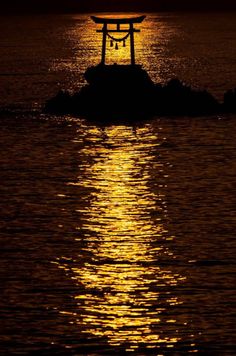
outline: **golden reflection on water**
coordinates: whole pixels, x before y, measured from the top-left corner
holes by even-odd
[[[51,64],[51,70],[71,73],[71,78],[70,89],[76,89],[84,85],[85,81],[83,74],[89,66],[98,65],[101,61],[101,50],[102,40],[101,33],[95,33],[100,26],[94,23],[88,14],[79,16],[73,15],[73,23],[64,34],[65,39],[72,52],[70,57],[60,61],[56,60]],[[135,25],[136,29],[140,29],[140,33],[135,33],[135,49],[136,63],[142,65],[148,72],[152,79],[156,82],[166,80],[166,71],[172,71],[172,66],[167,65],[166,62],[169,55],[167,52],[168,43],[179,35],[179,29],[170,26],[168,22],[164,20],[162,16],[152,14],[148,14],[143,23]],[[107,49],[106,62],[108,65],[116,63],[119,64],[130,64],[130,42],[128,38],[125,47],[119,42],[119,50],[115,50],[115,45],[110,48],[110,41],[107,39]],[[114,14],[102,14],[103,16],[114,17]],[[141,14],[124,14],[127,16],[137,16]],[[116,17],[122,17],[125,15],[121,14]],[[118,38],[123,36],[115,34]]]
[[[78,177],[78,182],[69,184],[90,189],[90,202],[84,209],[77,207],[80,218],[77,229],[78,235],[78,244],[82,240],[83,244],[77,258],[72,261],[58,260],[59,267],[64,269],[73,281],[81,290],[74,298],[77,304],[77,309],[71,313],[82,332],[89,336],[106,339],[111,346],[125,346],[126,350],[133,350],[143,344],[147,348],[156,348],[160,343],[172,348],[181,338],[177,321],[170,315],[169,310],[181,304],[176,295],[172,292],[172,288],[183,282],[186,278],[157,263],[160,257],[173,261],[174,257],[167,245],[173,238],[166,229],[163,221],[167,213],[165,199],[165,195],[160,191],[155,191],[150,188],[151,173],[154,162],[154,155],[160,144],[159,138],[152,133],[151,129],[148,125],[135,131],[128,127],[115,127],[107,128],[104,133],[94,127],[90,129],[89,143],[83,149],[83,153],[87,159],[82,177]],[[79,256],[87,256],[85,262],[81,265]],[[164,174],[163,164],[159,163],[159,171]]]

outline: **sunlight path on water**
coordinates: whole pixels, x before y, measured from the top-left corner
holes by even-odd
[[[148,349],[164,348],[168,349],[182,341],[181,335],[184,329],[186,341],[187,323],[184,316],[178,316],[182,303],[176,291],[187,279],[170,267],[176,258],[167,243],[173,243],[174,237],[168,231],[165,223],[168,218],[168,210],[162,190],[157,178],[156,189],[150,189],[151,174],[154,164],[161,177],[165,177],[165,168],[163,163],[154,159],[161,143],[157,135],[152,132],[151,126],[147,125],[135,131],[128,127],[110,127],[103,131],[91,126],[87,143],[82,150],[86,160],[77,182],[70,182],[70,186],[87,189],[90,193],[85,199],[89,204],[77,210],[80,218],[77,228],[76,240],[81,249],[72,253],[73,257],[69,260],[62,257],[57,260],[58,267],[64,269],[69,278],[79,287],[80,293],[73,297],[77,305],[77,309],[70,312],[61,310],[60,313],[66,315],[72,319],[71,323],[76,324],[88,338],[104,340],[111,346],[115,346],[130,351],[141,348]],[[81,267],[81,259],[87,257]]]

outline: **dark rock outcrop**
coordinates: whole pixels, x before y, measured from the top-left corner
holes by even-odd
[[[164,86],[160,85],[156,85],[155,92],[155,104],[153,108],[154,113],[160,115],[187,115],[192,116],[213,114],[220,110],[220,105],[216,99],[212,95],[206,91],[202,91],[193,89],[191,87],[184,84],[177,79],[172,79]]]
[[[236,113],[236,88],[233,90],[228,90],[224,95],[224,102],[223,107],[224,105],[224,111],[230,113]]]
[[[154,84],[145,70],[138,66],[125,66],[115,65],[109,66],[99,65],[97,67],[89,67],[85,73],[85,77],[88,83],[79,91],[73,94],[66,91],[61,91],[53,98],[47,101],[44,111],[48,113],[59,114],[67,114],[80,115],[93,118],[114,119],[129,118],[134,119],[150,117],[154,115],[177,115],[195,116],[208,115],[236,111],[236,91],[230,91],[225,94],[224,104],[220,104],[209,92],[194,89],[186,85],[177,79],[170,80],[166,85]]]

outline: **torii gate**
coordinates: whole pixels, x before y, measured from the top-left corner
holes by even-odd
[[[106,52],[106,47],[107,37],[111,39],[111,44],[113,43],[112,41],[119,42],[123,41],[125,46],[125,40],[130,36],[130,47],[131,61],[131,65],[135,65],[135,58],[134,35],[135,32],[140,32],[140,30],[134,28],[134,23],[140,23],[144,20],[146,16],[142,16],[129,18],[105,18],[101,17],[91,16],[91,18],[94,22],[99,24],[103,24],[103,28],[101,30],[97,30],[97,32],[103,33],[102,48],[102,58],[101,63],[105,66]],[[113,37],[110,33],[125,33],[125,37],[117,39]],[[112,24],[118,27],[115,29],[108,29],[108,25]],[[129,28],[120,29],[122,24],[128,24]],[[116,43],[116,49],[118,49],[118,45]]]

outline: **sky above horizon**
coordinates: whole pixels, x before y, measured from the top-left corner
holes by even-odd
[[[3,11],[20,13],[29,11],[38,12],[47,12],[90,11],[147,11],[164,10],[168,11],[177,10],[208,10],[206,11],[227,10],[236,9],[236,0],[223,0],[225,1],[217,0],[9,0],[2,3],[0,7]]]

